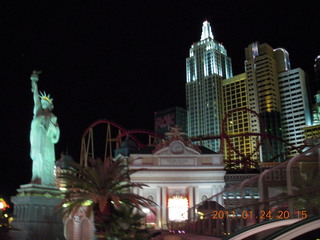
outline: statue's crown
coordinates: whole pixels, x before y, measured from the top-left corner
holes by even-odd
[[[51,104],[52,104],[53,98],[50,98],[50,94],[47,95],[45,91],[43,92],[44,93],[40,92],[40,97],[39,95],[40,98],[45,100],[49,102]]]

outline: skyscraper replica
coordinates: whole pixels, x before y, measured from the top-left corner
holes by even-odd
[[[304,128],[305,142],[307,146],[312,146],[318,144],[320,144],[320,91],[315,95],[315,99],[316,103],[314,105],[312,109],[312,125],[306,126]]]
[[[316,103],[315,98],[314,96],[319,93],[318,92],[320,89],[320,55],[319,55],[315,58],[314,63],[314,74],[313,76],[309,76],[307,80],[308,80],[308,84],[309,100],[310,105],[311,109]]]
[[[310,99],[311,104],[312,108],[312,123],[310,126],[306,126],[304,129],[304,133],[306,138],[306,145],[313,146],[311,145],[319,144],[320,142],[320,86],[320,55],[316,57],[314,65],[314,78],[308,79],[310,80],[309,85],[309,96],[313,96],[313,99]]]
[[[300,68],[290,70],[281,72],[278,76],[279,82],[281,102],[281,118],[283,139],[287,143],[285,147],[287,152],[286,157],[292,157],[298,153],[297,149],[288,150],[293,147],[291,146],[298,147],[303,146],[305,138],[303,130],[304,126],[311,126],[311,120],[308,97],[306,85],[305,80],[305,72]]]
[[[245,50],[245,73],[232,77],[231,61],[224,46],[214,39],[209,21],[204,21],[202,29],[201,39],[190,47],[189,56],[186,60],[186,95],[188,136],[192,138],[205,139],[201,144],[216,152],[223,150],[225,163],[229,169],[256,169],[260,162],[264,162],[263,166],[271,166],[269,162],[281,162],[297,153],[299,146],[303,145],[305,137],[302,129],[311,124],[306,77],[304,72],[301,68],[291,69],[288,51],[282,48],[274,49],[265,43],[252,42]],[[229,137],[224,142],[224,146],[220,146],[220,139],[222,128]],[[243,111],[237,111],[237,109],[248,109]]]
[[[291,156],[294,152],[289,153],[288,150],[293,146],[298,146],[302,144],[304,139],[303,130],[303,126],[310,124],[309,107],[304,71],[300,69],[291,69],[288,52],[282,48],[274,49],[265,43],[261,44],[254,42],[248,46],[245,50],[246,55],[245,68],[247,79],[248,96],[249,108],[259,114],[261,120],[261,124],[256,118],[251,115],[250,123],[253,132],[260,132],[273,136],[264,141],[260,150],[260,157],[262,162],[279,162]],[[286,144],[278,140],[282,139]]]
[[[276,61],[275,55],[272,47],[267,44],[259,44],[257,41],[248,46],[245,50],[246,59],[245,64],[245,68],[247,76],[249,103],[249,108],[259,114],[264,126],[260,126],[260,122],[253,116],[250,120],[253,132],[257,132],[264,131],[269,134],[282,138],[280,113],[281,109],[279,88],[278,81],[278,74],[277,67],[278,61]],[[275,139],[269,139],[269,142],[265,142],[260,154],[265,162],[274,161],[273,157],[280,155],[283,150],[283,144]],[[275,161],[280,161],[279,157]]]
[[[232,77],[231,58],[227,56],[227,52],[224,46],[215,40],[209,22],[205,21],[203,24],[202,29],[201,39],[192,45],[189,52],[189,56],[186,60],[186,95],[188,135],[189,137],[212,136],[219,136],[221,132],[221,121],[223,117],[222,81],[224,79]],[[202,144],[212,150],[218,152],[220,147],[220,139],[213,139],[204,141],[203,140]]]
[[[233,135],[233,137],[229,137],[225,139],[223,149],[226,168],[229,170],[242,169],[246,171],[252,169],[256,169],[259,161],[259,151],[257,151],[256,136],[251,136],[245,133],[253,132],[249,123],[250,115],[250,111],[244,109],[249,109],[249,106],[247,90],[247,78],[245,73],[242,73],[231,78],[223,80],[223,89],[224,109],[225,115],[222,123],[225,133],[229,136]]]

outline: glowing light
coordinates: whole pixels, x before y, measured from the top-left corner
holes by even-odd
[[[65,208],[69,206],[71,204],[69,203],[64,203],[62,206]]]
[[[259,55],[258,42],[254,42],[253,44],[252,42],[252,58],[254,58]]]
[[[43,92],[44,93],[40,92],[40,98],[44,100],[45,100],[51,104],[52,104],[53,98],[50,98],[50,94],[47,95],[45,91]]]
[[[44,96],[41,98],[49,102],[50,104],[51,102],[51,100],[47,97]]]
[[[188,199],[181,196],[177,196],[177,195],[173,197],[168,199],[169,216],[169,220],[172,221],[184,221],[188,219],[188,215],[187,217],[188,211]]]
[[[209,38],[214,39],[211,28],[210,23],[208,21],[204,21],[206,22],[203,22],[202,31],[201,37],[201,41],[206,39]]]
[[[150,209],[146,208],[143,208],[142,211],[146,214],[150,213]]]
[[[203,219],[204,217],[204,213],[200,212],[197,212],[199,216],[200,219]]]
[[[6,210],[4,209],[11,207],[3,200],[5,199],[0,198],[0,210]]]
[[[83,205],[81,206],[88,206],[92,205],[93,201],[92,203],[92,200],[87,200],[81,204]]]
[[[291,66],[289,57],[289,53],[283,48],[278,48],[273,50],[274,52],[278,51],[282,51],[283,53],[284,59],[285,69],[286,71],[291,70]]]

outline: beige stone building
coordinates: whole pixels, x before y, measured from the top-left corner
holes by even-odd
[[[142,189],[133,189],[140,195],[153,200],[158,205],[154,206],[155,214],[147,213],[146,221],[158,228],[164,229],[169,228],[171,222],[177,222],[186,220],[192,216],[188,212],[188,208],[193,208],[202,201],[222,191],[225,185],[224,177],[225,173],[222,154],[218,154],[204,147],[198,147],[183,138],[178,128],[174,128],[168,134],[168,138],[154,147],[148,147],[139,153],[130,154],[130,160],[129,169],[143,169],[131,175],[131,181],[136,182],[144,183],[149,186]],[[223,205],[223,199],[217,199],[217,202]]]

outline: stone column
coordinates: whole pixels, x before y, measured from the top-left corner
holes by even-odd
[[[193,220],[194,218],[194,214],[195,208],[194,210],[195,205],[194,196],[194,186],[190,186],[188,187],[188,191],[189,207],[189,220]]]
[[[156,197],[155,201],[158,207],[156,209],[156,220],[157,228],[161,229],[163,227],[162,224],[162,220],[161,222],[162,216],[161,209],[162,211],[161,201],[162,197],[161,188],[160,186],[157,186],[156,193]]]
[[[167,197],[168,191],[167,187],[163,186],[162,189],[162,203],[161,207],[162,215],[162,227],[163,229],[167,229],[168,227],[168,221],[167,210],[168,212],[167,207],[167,201],[168,201]]]
[[[201,200],[199,194],[199,186],[194,186],[194,191],[195,195],[194,193],[195,198],[194,201],[195,205],[199,204]]]
[[[221,195],[218,195],[218,199],[217,199],[219,204],[223,206],[224,206],[223,194],[219,194]],[[223,188],[222,184],[221,186],[220,184],[218,187],[218,193],[222,192]]]

